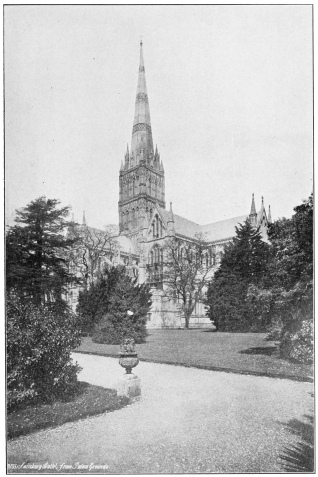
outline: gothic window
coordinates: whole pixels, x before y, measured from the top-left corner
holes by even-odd
[[[152,225],[153,234],[153,238],[159,238],[163,236],[163,227],[162,222],[158,215],[156,213],[156,217],[155,215]]]
[[[151,287],[162,288],[163,272],[163,252],[162,248],[155,245],[149,254],[149,258],[148,263],[149,263],[148,270],[148,281]]]
[[[126,192],[126,197],[128,197],[129,193],[129,183],[127,179],[126,180],[126,185],[125,183],[126,188],[125,186]]]

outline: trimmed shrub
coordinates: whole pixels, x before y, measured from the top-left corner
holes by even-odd
[[[77,330],[75,316],[65,309],[56,309],[43,306],[37,307],[30,303],[25,303],[14,296],[8,296],[7,301],[7,327],[6,331],[7,337],[7,404],[10,411],[32,402],[45,402],[57,398],[66,398],[72,395],[77,389],[77,374],[80,369],[78,365],[73,363],[70,357],[71,350],[80,345],[80,332]]]

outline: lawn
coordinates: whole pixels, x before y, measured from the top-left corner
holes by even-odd
[[[145,343],[137,345],[138,356],[140,360],[201,368],[246,374],[252,374],[311,381],[314,374],[311,366],[291,362],[278,357],[275,342],[266,340],[266,333],[232,333],[214,332],[204,329],[194,329],[192,330],[150,330]],[[84,337],[81,346],[75,351],[108,356],[118,356],[120,346],[93,343],[90,337]]]
[[[94,386],[84,382],[79,382],[79,390],[76,396],[67,401],[57,401],[53,403],[30,406],[20,410],[13,412],[7,414],[7,437],[10,439],[23,435],[29,434],[38,430],[50,427],[56,427],[68,422],[75,421],[87,417],[122,408],[129,403],[128,398],[122,397],[117,397],[116,390],[103,388],[98,386]]]

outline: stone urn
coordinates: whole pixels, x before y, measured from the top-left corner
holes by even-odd
[[[134,339],[130,338],[126,338],[128,339],[124,339],[120,346],[119,361],[119,363],[124,369],[125,367],[127,375],[132,373],[132,368],[136,367],[138,365],[139,361],[136,350],[135,349],[135,344]]]

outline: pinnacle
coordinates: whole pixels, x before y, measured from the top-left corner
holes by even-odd
[[[256,215],[256,210],[254,196],[254,192],[252,195],[252,199],[251,210],[250,215]]]

